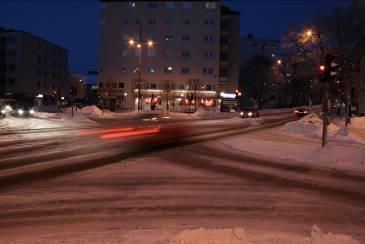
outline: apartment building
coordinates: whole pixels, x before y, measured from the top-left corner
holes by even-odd
[[[119,110],[122,106],[135,111],[140,107],[144,110],[158,109],[173,111],[182,111],[200,106],[209,108],[219,106],[220,68],[220,35],[221,5],[219,1],[121,1],[101,0],[100,30],[99,83],[99,95],[108,101],[112,110]]]
[[[232,10],[225,6],[221,6],[221,20],[220,41],[221,45],[220,50],[220,66],[219,89],[219,93],[221,102],[219,106],[221,111],[233,111],[237,109],[239,101],[238,102],[239,97],[236,97],[236,91],[239,87],[240,58],[239,54],[240,52],[240,13]]]
[[[68,68],[68,51],[65,49],[33,35],[27,32],[0,28],[0,96],[14,98],[18,100],[31,103],[36,97],[39,101],[40,97],[49,102],[53,100],[55,92],[64,94],[68,91],[67,82],[69,73]]]

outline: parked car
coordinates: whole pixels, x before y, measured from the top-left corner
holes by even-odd
[[[256,118],[260,117],[260,115],[258,109],[254,107],[250,107],[252,108],[246,108],[242,111],[240,113],[241,118]]]
[[[300,108],[296,108],[294,111],[294,112],[298,117],[302,117],[308,114],[309,112],[309,110],[307,108],[303,107],[298,107]]]
[[[34,107],[28,106],[16,106],[16,108],[11,111],[11,115],[18,117],[28,117],[33,116],[33,115],[35,111],[33,108]]]

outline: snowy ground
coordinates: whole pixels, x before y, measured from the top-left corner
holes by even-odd
[[[242,136],[238,136],[224,139],[220,141],[220,147],[244,153],[250,153],[264,158],[284,160],[283,162],[288,162],[299,165],[302,164],[317,165],[317,166],[365,173],[365,138],[363,134],[358,133],[346,130],[332,123],[328,129],[328,144],[325,148],[321,148],[322,122],[316,114],[311,114],[297,121],[290,122],[278,128],[265,130]]]

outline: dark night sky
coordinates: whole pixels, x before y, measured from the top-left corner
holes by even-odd
[[[90,70],[97,70],[98,36],[99,10],[99,1],[51,1],[8,1],[0,0],[0,26],[13,29],[28,31],[38,36],[61,46],[69,50],[69,65],[72,73],[85,73]],[[309,0],[303,1],[290,0],[282,1],[268,1],[258,0],[256,1],[223,1],[223,3],[233,9],[241,12],[241,37],[251,33],[258,37],[273,38],[279,39],[282,33],[286,31],[289,23],[292,20],[299,22],[308,20],[313,12],[320,9],[328,9],[338,5],[344,6],[349,2],[345,0],[341,1],[328,0],[324,1]]]

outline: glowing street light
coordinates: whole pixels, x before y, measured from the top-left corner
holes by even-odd
[[[141,44],[137,44],[137,48],[141,48]]]
[[[129,45],[132,45],[130,46],[134,45],[134,40],[132,39],[129,40]]]
[[[153,44],[153,40],[152,42],[151,40],[147,42],[147,45],[150,47],[152,47],[154,43]]]
[[[313,33],[312,30],[307,30],[306,33],[306,35],[310,37],[310,35],[311,37]]]
[[[278,59],[277,62],[277,64],[280,64],[278,65],[282,64],[282,60],[280,59]]]

